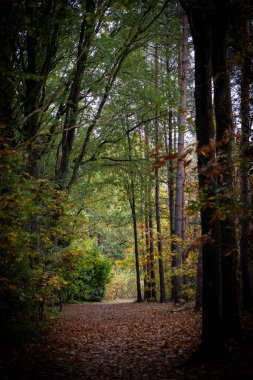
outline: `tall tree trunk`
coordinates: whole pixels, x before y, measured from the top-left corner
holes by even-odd
[[[137,220],[136,211],[135,189],[135,186],[133,178],[132,168],[131,166],[130,180],[128,192],[129,192],[129,198],[130,202],[131,210],[133,225],[134,236],[135,258],[136,280],[137,302],[142,302],[141,286],[140,279],[139,253],[138,240]],[[130,135],[128,134],[128,153],[130,164],[132,160],[132,148],[131,144]]]
[[[142,268],[143,272],[143,284],[144,292],[143,290],[144,297],[143,297],[145,302],[147,299],[147,293],[146,295],[147,289],[147,285],[148,287],[147,280],[148,275],[147,266],[146,248],[146,242],[144,246],[144,243],[146,238],[145,222],[144,224],[143,219],[142,217],[141,232],[141,239],[142,243],[141,248]],[[145,218],[145,215],[142,216]]]
[[[250,40],[250,26],[248,20],[243,20],[241,30],[240,28],[239,35],[242,41],[241,48],[243,63],[241,71],[241,143],[240,152],[241,164],[240,171],[241,193],[241,201],[244,206],[244,214],[240,219],[241,227],[240,245],[241,261],[242,289],[242,306],[243,310],[248,311],[252,309],[253,305],[253,280],[250,271],[251,260],[253,259],[251,256],[249,220],[248,210],[250,209],[250,194],[248,174],[249,165],[249,161],[247,157],[247,151],[249,148],[250,126],[250,115],[249,111],[250,95],[251,56],[251,52],[252,46]]]
[[[150,268],[150,279],[149,284],[150,292],[151,296],[150,301],[156,301],[157,297],[156,286],[156,280],[155,265],[154,246],[154,242],[153,221],[153,216],[151,200],[151,189],[150,189],[148,206],[149,206],[148,224],[149,230],[149,248]]]
[[[202,352],[205,351],[209,355],[217,355],[223,348],[223,336],[235,337],[240,334],[240,323],[238,303],[238,282],[237,277],[238,259],[234,221],[233,221],[228,210],[231,206],[232,174],[232,157],[231,153],[232,129],[232,119],[229,77],[227,67],[227,49],[226,36],[227,32],[230,2],[228,0],[205,2],[201,0],[188,2],[181,0],[181,4],[188,13],[195,49],[195,90],[196,112],[196,127],[198,143],[198,162],[200,191],[204,194],[207,201],[201,211],[201,219],[203,242],[203,299]],[[214,139],[214,135],[212,123],[212,112],[211,79],[212,75],[214,83],[214,96],[216,127],[216,143]],[[222,218],[218,210],[224,210]],[[220,170],[213,170],[213,165]]]
[[[183,236],[183,211],[184,189],[184,179],[185,175],[184,164],[182,157],[184,153],[184,131],[186,119],[187,88],[188,51],[188,40],[189,30],[187,16],[183,15],[183,40],[181,56],[181,63],[179,72],[180,102],[178,120],[178,163],[176,177],[175,218],[175,234],[182,242]],[[173,299],[174,303],[178,303],[181,296],[182,280],[182,276],[177,274],[173,274],[172,282],[173,290]],[[175,270],[182,268],[183,253],[182,252],[181,244],[175,244],[175,249],[173,257],[172,265]]]
[[[137,300],[137,302],[142,302],[141,286],[140,281],[140,275],[139,258],[138,237],[137,224],[136,209],[135,194],[134,183],[132,179],[131,180],[130,188],[131,194],[131,207],[133,224],[134,234],[135,257],[136,280]]]
[[[212,69],[211,44],[211,22],[208,10],[201,7],[188,8],[188,2],[182,0],[181,3],[188,14],[188,20],[190,24],[195,50],[195,93],[196,115],[196,124],[198,163],[199,183],[200,193],[207,199],[212,196],[216,196],[216,187],[215,182],[209,174],[207,169],[214,160],[214,149],[210,146],[214,138],[214,132],[212,112],[212,93],[211,89]],[[203,245],[202,249],[203,267],[203,292],[202,315],[202,339],[200,351],[212,355],[218,352],[222,349],[221,306],[221,254],[217,238],[219,234],[218,222],[210,222],[215,219],[215,209],[208,203],[201,208],[201,229]]]
[[[163,255],[162,236],[160,212],[160,181],[159,168],[155,168],[155,212],[156,216],[157,238],[158,261],[159,269],[160,295],[160,303],[166,303],[165,287],[164,268]],[[159,132],[159,128],[158,115],[156,111],[155,128],[155,147],[157,159],[159,155],[159,139],[160,141]],[[158,48],[156,43],[155,50],[155,87],[158,88]]]
[[[168,198],[169,218],[170,238],[175,234],[175,201],[174,190],[175,184],[173,171],[174,169],[174,162],[170,157],[167,163],[167,190]],[[167,138],[166,123],[164,127],[165,143],[166,154],[167,154],[171,157],[174,151],[173,146],[173,142],[172,138],[173,134],[173,125],[172,121],[173,113],[171,109],[169,111],[168,129],[169,133]],[[173,290],[173,276],[172,278],[172,288],[170,298],[173,302],[174,297]],[[174,244],[173,240],[170,246],[170,251],[173,252],[174,250]],[[173,262],[174,258],[172,254],[171,259],[171,267],[173,267]]]
[[[173,171],[174,163],[172,159],[171,158],[168,162],[168,187],[169,207],[170,228],[170,234],[174,236],[175,230],[175,206],[174,185],[174,180]],[[172,120],[173,114],[171,108],[169,111],[169,135],[168,148],[168,152],[171,156],[173,152],[173,125]]]
[[[141,195],[141,218],[140,216],[141,222],[141,254],[142,260],[143,280],[143,284],[144,290],[143,295],[144,301],[146,301],[148,297],[147,298],[148,284],[148,276],[147,253],[147,233],[148,229],[147,222],[147,182],[146,173],[145,171],[140,173],[140,177],[141,187],[140,191]],[[143,142],[143,138],[141,128],[139,131],[139,138],[140,144],[141,146]],[[146,156],[146,154],[145,150],[142,153],[143,155],[144,160]]]
[[[150,255],[149,235],[149,231],[148,214],[148,203],[146,198],[145,207],[145,237],[146,263],[146,271],[144,274],[144,282],[146,285],[146,287],[144,289],[144,298],[146,301],[150,301],[151,299],[151,286],[150,288],[151,274]]]
[[[156,283],[155,268],[154,247],[153,224],[152,201],[152,179],[148,174],[147,178],[146,193],[145,216],[146,241],[147,271],[148,274],[147,279],[147,283],[148,287],[147,288],[146,297],[145,297],[147,301],[156,301]],[[148,132],[146,127],[145,130],[145,156],[147,160],[149,156],[149,137]]]
[[[227,63],[227,34],[229,22],[226,16],[226,9],[221,6],[222,2],[217,0],[217,13],[215,12],[212,18],[212,52],[214,95],[214,100],[216,124],[216,151],[218,167],[220,171],[217,178],[217,185],[219,193],[218,197],[221,197],[220,206],[225,208],[231,206],[231,193],[233,189],[233,185],[232,180],[233,176],[232,165],[232,146],[233,124],[230,85]],[[239,306],[238,292],[239,288],[238,275],[238,268],[239,260],[237,248],[236,233],[234,219],[228,212],[220,221],[220,238],[222,258],[222,310],[223,332],[230,337],[239,336],[241,331],[240,325]],[[227,5],[227,1],[224,1],[224,5]]]
[[[158,169],[156,169],[157,173],[156,172],[156,177],[155,198],[156,219],[157,233],[157,239],[158,257],[159,269],[160,291],[160,302],[162,303],[166,302],[165,285],[164,270],[163,253],[162,240],[162,236],[160,212],[160,193],[159,174]]]

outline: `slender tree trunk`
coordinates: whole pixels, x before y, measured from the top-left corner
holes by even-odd
[[[150,181],[150,177],[147,173],[145,180],[145,205],[144,209],[145,219],[145,237],[146,267],[146,271],[144,275],[144,282],[146,286],[144,290],[144,298],[147,302],[151,300],[151,288],[150,284],[151,280],[151,268],[150,253],[149,232],[149,218],[148,220],[149,212],[149,203]],[[147,129],[146,131],[146,127],[144,131],[145,141],[145,159],[148,160],[149,152],[149,139]]]
[[[155,212],[156,216],[157,238],[158,261],[159,269],[160,293],[160,303],[166,303],[165,287],[164,268],[163,255],[162,236],[160,212],[160,179],[159,168],[156,168],[155,171]],[[157,117],[157,113],[156,111],[155,128],[155,146],[157,157],[158,159],[159,151],[159,123]],[[155,49],[155,85],[158,89],[158,48],[156,44]]]
[[[176,188],[175,211],[175,234],[182,242],[183,236],[183,216],[184,184],[184,179],[185,175],[184,164],[182,157],[184,153],[184,132],[186,117],[187,89],[187,80],[188,58],[188,40],[189,30],[187,16],[184,14],[183,21],[183,41],[181,57],[181,63],[179,73],[180,97],[180,103],[178,119],[178,164],[176,178]],[[173,290],[173,299],[174,303],[178,303],[181,296],[182,280],[182,276],[177,274],[173,274],[172,282]],[[182,268],[183,253],[182,252],[181,244],[175,244],[175,249],[173,257],[172,265],[175,270]]]
[[[145,219],[146,231],[146,238],[147,260],[147,268],[148,276],[147,280],[148,284],[148,288],[146,294],[146,301],[156,301],[156,283],[155,268],[154,247],[153,224],[152,201],[152,180],[149,175],[147,178],[146,195]],[[147,160],[149,156],[149,137],[147,129],[145,129],[145,156]]]
[[[135,186],[133,178],[132,167],[129,169],[131,170],[130,177],[129,189],[128,190],[132,216],[133,226],[134,235],[135,257],[136,280],[137,302],[142,302],[141,286],[140,279],[139,255],[138,238],[137,222],[136,209],[135,190]],[[132,160],[132,149],[130,136],[128,133],[128,153],[130,164]]]
[[[160,302],[162,303],[166,302],[165,286],[164,269],[164,264],[162,255],[163,253],[162,240],[162,236],[160,212],[160,193],[159,178],[159,174],[157,169],[156,177],[155,198],[156,219],[157,231],[157,241],[159,270],[160,288]]]
[[[143,291],[144,297],[144,301],[146,301],[147,300],[147,296],[146,291],[147,293],[147,278],[148,274],[147,267],[147,263],[146,250],[145,247],[147,246],[143,244],[146,238],[145,231],[145,223],[142,223],[141,232],[141,239],[142,243],[141,248],[142,266],[143,274],[143,281],[144,293]],[[143,218],[142,219],[143,221]]]
[[[150,301],[156,301],[157,296],[156,287],[156,280],[155,265],[154,246],[154,242],[153,221],[153,217],[151,201],[151,191],[149,194],[149,214],[148,218],[149,234],[149,248],[150,268],[150,280],[149,285],[150,289],[151,297]]]
[[[137,298],[137,302],[142,302],[141,286],[140,281],[140,276],[139,259],[138,238],[137,224],[136,211],[135,193],[134,184],[133,180],[131,180],[130,188],[131,194],[131,207],[133,224],[134,234],[135,257],[136,280]]]
[[[142,267],[143,273],[144,297],[144,301],[147,301],[148,277],[147,252],[147,233],[148,229],[147,222],[147,182],[146,173],[145,171],[141,173],[140,172],[141,190],[140,188],[141,196],[141,247]],[[142,133],[140,129],[139,132],[140,145],[142,145],[143,141]],[[143,153],[144,159],[146,155],[146,154],[145,150]]]
[[[140,269],[139,258],[139,250],[138,237],[137,220],[136,209],[135,190],[134,175],[132,165],[130,168],[130,180],[128,185],[127,183],[127,190],[131,209],[133,225],[134,237],[134,248],[135,262],[136,284],[137,298],[137,302],[142,302],[141,287]],[[130,135],[128,133],[127,137],[128,147],[128,156],[130,164],[131,164],[132,158],[132,148]]]
[[[174,163],[172,159],[171,158],[168,162],[168,190],[169,202],[170,232],[171,235],[174,235],[175,231],[175,206],[174,185],[174,180],[173,171]],[[169,110],[169,134],[168,149],[168,153],[171,155],[173,152],[173,126],[172,119],[173,115],[172,110]]]
[[[146,301],[147,283],[148,272],[147,268],[146,243],[146,222],[145,224],[146,218],[146,191],[145,172],[143,173],[144,172],[140,173],[140,179],[141,185],[140,183],[141,202],[140,200],[141,206],[141,210],[140,214],[141,214],[140,218],[141,222],[141,250],[140,248],[142,262],[143,282],[144,292],[143,290],[143,295],[144,301]],[[141,129],[139,132],[140,146],[142,143],[142,138]],[[144,158],[145,156],[145,152],[143,152],[144,154]]]
[[[171,238],[175,233],[175,205],[174,186],[175,184],[173,171],[174,167],[174,162],[170,157],[167,163],[167,183],[168,205],[169,211],[170,233]],[[166,124],[165,127],[165,145],[166,153],[171,157],[174,151],[173,148],[173,142],[172,138],[173,134],[173,125],[172,121],[173,115],[171,108],[169,111],[169,120],[168,127],[169,133],[167,141],[167,137]],[[172,289],[171,291],[170,298],[173,302],[174,297],[173,290],[173,276],[171,280],[172,282]],[[170,247],[170,251],[173,252],[174,250],[174,244],[173,240]],[[173,268],[174,263],[173,262],[174,258],[171,254],[171,267]]]
[[[150,285],[151,279],[151,273],[150,254],[149,236],[149,232],[148,213],[148,204],[146,199],[145,210],[145,239],[146,259],[146,263],[147,270],[145,274],[144,281],[145,284],[146,282],[146,286],[144,290],[144,298],[146,301],[150,301],[151,299],[151,289]]]

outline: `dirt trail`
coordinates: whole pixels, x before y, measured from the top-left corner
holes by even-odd
[[[155,380],[182,379],[222,379],[225,372],[221,370],[220,365],[209,368],[203,365],[196,368],[176,368],[177,364],[184,362],[195,350],[199,344],[200,332],[200,315],[191,310],[176,312],[171,311],[171,307],[166,304],[111,303],[107,304],[96,304],[74,305],[64,306],[61,321],[47,330],[41,342],[29,345],[15,364],[10,362],[8,372],[5,379],[36,380],[46,379],[51,380],[59,379],[76,380],[86,379],[93,380],[112,380],[116,379],[129,380],[151,379]],[[223,369],[230,375],[234,372],[227,367]]]

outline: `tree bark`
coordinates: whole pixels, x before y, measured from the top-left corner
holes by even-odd
[[[207,199],[212,196],[216,196],[216,186],[212,176],[209,175],[208,168],[214,159],[214,149],[211,148],[211,142],[214,138],[214,130],[212,112],[212,100],[211,81],[212,77],[211,36],[211,21],[209,11],[201,1],[197,2],[196,7],[188,8],[189,3],[186,1],[180,1],[187,14],[193,38],[195,53],[195,93],[196,115],[196,131],[198,144],[197,148],[198,158],[199,188],[200,194]],[[215,220],[215,211],[213,207],[207,204],[201,208],[201,230],[203,242],[202,252],[203,262],[203,293],[202,316],[202,339],[200,351],[212,356],[222,350],[222,332],[221,323],[222,311],[221,304],[222,300],[221,295],[221,254],[219,244],[219,231],[218,224]]]
[[[129,197],[133,224],[134,237],[135,257],[136,281],[137,301],[138,302],[142,302],[141,286],[140,279],[139,253],[138,240],[137,220],[136,211],[135,187],[135,186],[133,178],[133,174],[131,171],[130,176],[129,193]],[[132,158],[132,148],[131,143],[130,136],[128,133],[128,150],[129,160],[131,164]],[[129,169],[132,170],[132,168]]]
[[[166,301],[165,289],[164,266],[163,256],[162,233],[161,225],[160,210],[160,179],[159,168],[155,168],[155,207],[157,238],[158,262],[159,268],[159,272],[160,294],[160,303],[165,303]],[[159,151],[159,124],[157,116],[158,116],[156,111],[155,128],[155,148],[158,159]],[[155,87],[158,88],[158,48],[156,43],[155,50]]]
[[[229,77],[227,66],[227,43],[226,38],[229,24],[230,2],[226,0],[222,1],[182,1],[181,3],[187,13],[191,28],[195,50],[195,91],[196,113],[196,128],[198,143],[198,162],[200,191],[205,195],[205,203],[201,210],[201,220],[203,243],[203,272],[202,351],[210,355],[219,355],[223,348],[223,336],[237,337],[241,332],[238,302],[238,256],[236,242],[235,226],[230,213],[232,185],[232,152],[231,147],[233,127]],[[212,109],[211,80],[213,76],[216,129],[216,141],[214,141],[214,129],[212,123]],[[216,167],[216,172],[212,167]]]
[[[131,207],[133,224],[134,234],[135,257],[136,280],[137,298],[137,302],[142,302],[141,286],[140,281],[140,275],[139,258],[138,239],[137,223],[136,212],[136,205],[135,198],[134,183],[132,179],[131,181]]]
[[[174,163],[172,159],[171,158],[168,162],[168,169],[167,167],[168,173],[168,186],[169,206],[170,230],[171,237],[175,232],[175,205],[174,184],[174,180],[173,171]],[[169,110],[169,134],[168,149],[168,153],[171,155],[173,152],[173,128],[172,117],[173,115],[172,110]]]
[[[152,202],[151,204],[152,198],[152,178],[148,175],[147,179],[146,194],[145,217],[146,242],[147,269],[147,289],[145,297],[146,301],[156,301],[156,282],[154,254],[154,244],[153,227],[153,223]],[[145,129],[145,154],[147,160],[149,156],[149,138],[147,129]]]
[[[203,270],[202,253],[200,249],[198,256],[197,276],[196,281],[196,289],[195,306],[195,310],[197,311],[201,310],[202,306],[202,290],[203,274]]]
[[[243,215],[240,220],[241,227],[240,246],[241,259],[240,266],[241,264],[242,287],[242,306],[243,310],[248,311],[252,310],[253,304],[253,281],[250,269],[252,259],[250,243],[250,230],[248,210],[250,209],[250,193],[248,173],[249,167],[249,160],[247,157],[247,150],[249,149],[250,125],[250,110],[249,106],[250,102],[250,86],[251,64],[251,53],[252,45],[250,39],[250,26],[248,20],[243,20],[239,35],[241,39],[241,51],[243,63],[242,62],[241,77],[241,107],[240,111],[241,115],[241,136],[240,159],[241,162],[240,171],[241,201],[244,207]]]
[[[231,207],[231,194],[233,189],[232,150],[233,123],[229,76],[227,65],[227,36],[229,21],[227,17],[226,8],[228,4],[226,0],[222,2],[217,0],[217,12],[214,12],[212,19],[212,58],[215,114],[216,122],[216,150],[217,162],[220,173],[218,174],[217,181],[218,200],[220,196],[219,206],[224,207],[224,209]],[[239,288],[238,275],[238,268],[239,260],[237,248],[236,233],[234,219],[229,212],[220,219],[220,238],[222,258],[222,311],[223,333],[230,337],[237,337],[241,332],[239,310],[239,303],[238,292]]]
[[[150,267],[150,278],[149,282],[150,294],[151,296],[150,301],[156,301],[157,297],[156,286],[156,280],[155,265],[154,246],[154,242],[153,221],[153,217],[151,201],[151,189],[150,189],[148,206],[149,205],[148,225],[149,229],[149,255],[150,263],[149,261]]]
[[[184,164],[182,157],[184,153],[184,131],[186,119],[187,89],[187,80],[188,58],[188,40],[189,30],[187,16],[183,15],[183,33],[182,40],[183,40],[181,56],[181,62],[179,72],[180,100],[178,119],[178,160],[176,176],[175,212],[175,234],[179,240],[183,240],[183,216],[184,184],[184,179],[185,175]],[[183,294],[181,294],[182,288],[182,275],[177,274],[173,274],[172,281],[173,292],[172,293],[174,303],[178,303]],[[181,244],[174,243],[172,266],[175,270],[182,269],[183,255]]]

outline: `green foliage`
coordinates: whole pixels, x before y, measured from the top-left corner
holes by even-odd
[[[68,294],[72,300],[82,299],[101,300],[103,296],[104,287],[109,278],[110,268],[110,262],[102,257],[97,248],[93,248],[92,243],[87,240],[86,245],[81,249],[80,245],[71,243],[74,238],[74,217],[71,211],[67,193],[58,189],[56,185],[45,179],[36,180],[23,171],[23,164],[24,160],[22,152],[11,151],[7,145],[1,150],[0,183],[0,254],[0,324],[2,329],[0,335],[4,337],[11,336],[23,339],[25,335],[29,335],[52,310],[55,304],[59,303]]]
[[[26,173],[19,174],[23,161],[22,154],[5,148],[1,152],[1,163],[0,174],[1,178],[0,199],[0,232],[1,236],[0,245],[0,280],[1,284],[0,297],[0,305],[1,325],[9,334],[9,327],[24,325],[44,318],[45,306],[49,301],[53,289],[62,285],[59,277],[56,282],[58,268],[56,262],[59,252],[59,240],[64,241],[67,229],[63,231],[63,226],[59,215],[63,213],[64,194],[46,180],[35,180]]]
[[[76,260],[72,262],[73,267],[71,272],[63,270],[63,276],[67,284],[63,292],[63,298],[64,302],[83,301],[101,301],[104,296],[105,285],[110,280],[111,264],[110,260],[103,257],[98,248],[92,245],[88,248],[82,241],[75,244],[70,247],[70,251],[76,258]]]

